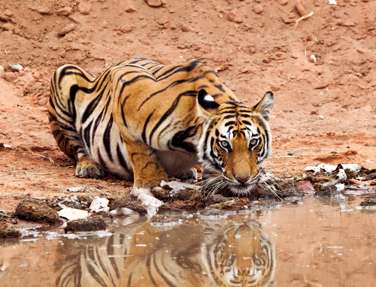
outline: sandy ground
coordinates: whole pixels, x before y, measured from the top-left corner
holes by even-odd
[[[154,58],[169,63],[195,58],[203,58],[217,70],[239,97],[253,105],[267,89],[275,92],[276,102],[271,121],[273,136],[273,156],[268,160],[267,167],[276,174],[285,175],[301,172],[305,165],[323,162],[338,163],[344,162],[359,163],[370,168],[376,168],[376,55],[376,1],[358,0],[337,1],[338,5],[330,5],[324,0],[305,0],[305,13],[314,12],[313,16],[296,24],[295,20],[301,16],[292,0],[222,0],[192,1],[166,0],[161,8],[150,7],[142,0],[55,1],[3,0],[0,4],[0,63],[5,69],[4,74],[0,69],[0,142],[7,147],[0,149],[0,209],[12,210],[20,198],[30,195],[36,197],[64,194],[68,186],[90,185],[102,192],[125,192],[129,183],[114,179],[98,180],[77,179],[73,175],[73,166],[58,149],[48,127],[46,111],[50,76],[59,65],[66,63],[78,64],[94,73],[98,73],[110,64],[138,55]],[[19,72],[9,71],[8,64],[20,63],[25,68]]]

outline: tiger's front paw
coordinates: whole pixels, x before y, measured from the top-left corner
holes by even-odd
[[[85,159],[81,159],[77,162],[75,172],[75,176],[82,178],[101,178],[104,176],[104,172],[102,168],[96,163],[90,159],[84,158]]]

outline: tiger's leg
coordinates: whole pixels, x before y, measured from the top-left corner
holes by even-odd
[[[50,125],[52,133],[56,140],[59,147],[62,151],[76,162],[75,176],[79,177],[88,178],[99,178],[104,176],[104,172],[102,168],[95,162],[91,160],[84,147],[80,135],[76,131],[74,127],[71,123],[66,121],[64,118],[60,117],[56,110],[54,112],[50,110],[52,107],[50,106],[49,111],[49,117]]]
[[[58,83],[59,73],[63,73],[65,67],[61,67],[54,75],[51,82],[51,91],[48,106],[48,111],[50,127],[53,135],[61,151],[62,151],[76,162],[75,176],[82,177],[95,178],[102,177],[104,173],[100,166],[92,160],[90,158],[85,148],[81,138],[76,128],[75,123],[76,120],[75,115],[76,114],[71,101],[70,89],[71,85],[76,84],[76,79],[67,79],[65,76],[68,85],[63,86]],[[68,66],[71,70],[73,69],[77,74],[84,72],[74,66]]]
[[[154,215],[163,202],[154,197],[151,191],[153,187],[159,186],[161,181],[167,179],[168,177],[165,171],[159,163],[155,152],[148,146],[144,143],[127,140],[125,140],[129,157],[133,169],[134,185],[131,193],[143,202],[147,209],[149,218]]]

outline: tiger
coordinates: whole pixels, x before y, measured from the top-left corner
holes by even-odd
[[[259,180],[261,165],[271,152],[271,133],[269,125],[269,117],[273,104],[274,94],[269,90],[256,105],[250,106],[237,98],[215,71],[209,67],[201,60],[194,59],[182,64],[165,65],[157,61],[139,57],[117,63],[107,68],[99,76],[95,77],[77,65],[67,64],[57,68],[52,77],[48,111],[50,127],[58,146],[64,153],[75,161],[75,173],[77,177],[97,178],[102,177],[107,173],[117,175],[133,182],[132,192],[141,199],[149,197],[153,198],[152,189],[170,176],[183,178],[192,175],[192,166],[200,162],[209,170],[215,171],[222,184],[237,194],[245,194],[251,191]],[[153,203],[159,204],[158,200]]]
[[[59,259],[59,263],[57,270],[56,286],[61,287],[109,286],[113,287],[130,286],[156,286],[160,287],[169,286],[200,287],[223,286],[235,287],[256,286],[273,286],[276,266],[275,251],[274,245],[265,234],[258,222],[254,220],[240,221],[228,219],[213,222],[200,220],[189,220],[166,227],[165,225],[156,225],[149,221],[140,220],[120,229],[110,237],[103,239],[71,245],[69,240],[65,240],[62,251],[63,257]],[[65,253],[68,247],[70,254]]]

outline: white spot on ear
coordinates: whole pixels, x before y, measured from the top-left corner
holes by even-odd
[[[204,96],[204,100],[208,102],[215,102],[215,99],[212,97],[214,96],[212,96],[208,94]]]

